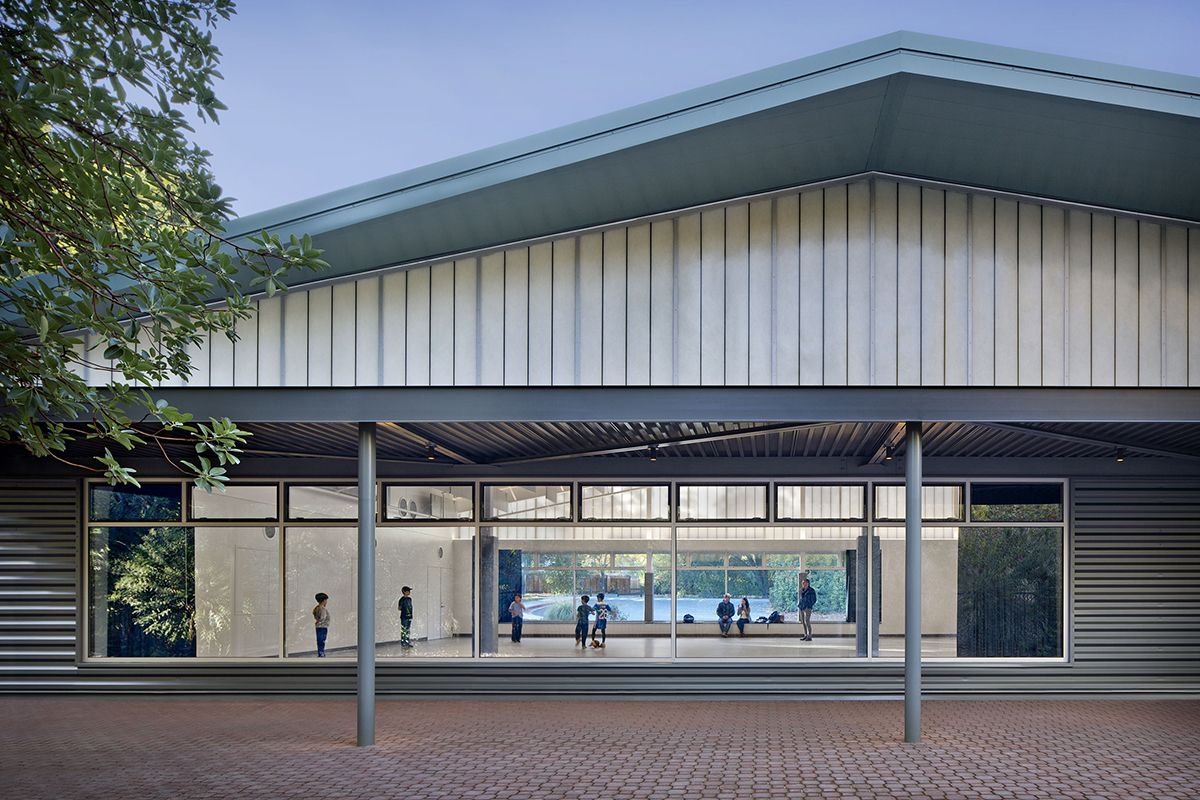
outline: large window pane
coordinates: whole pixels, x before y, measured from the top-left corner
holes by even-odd
[[[865,487],[856,485],[845,486],[833,485],[807,485],[803,486],[777,486],[777,520],[843,520],[850,521],[865,520]]]
[[[289,520],[329,520],[358,521],[358,485],[287,486],[287,515]]]
[[[279,655],[280,638],[279,577],[279,530],[273,526],[263,527],[197,527],[194,532],[195,560],[196,654],[201,657],[273,657]]]
[[[723,520],[765,520],[767,516],[766,486],[711,485],[679,486],[679,508],[678,519],[682,521]]]
[[[922,518],[926,521],[959,521],[964,519],[964,506],[963,487],[958,485],[946,485],[936,486],[924,485],[921,490],[922,506]],[[901,485],[891,486],[877,486],[875,488],[875,520],[905,520],[906,510],[906,487]]]
[[[588,642],[594,631],[608,656],[622,658],[664,658],[670,656],[670,528],[643,527],[507,527],[485,528],[481,544],[484,618],[481,622],[481,653],[487,656],[516,657],[583,657],[587,655],[575,637],[577,610],[585,593],[590,607],[594,607],[603,592],[609,615],[604,632],[595,631],[596,615],[588,615]],[[525,608],[520,641],[516,642],[509,608],[516,594],[521,592]]]
[[[376,532],[376,636],[378,655],[404,657],[468,657],[472,655],[474,623],[474,541],[472,528],[426,527],[377,527]],[[403,586],[409,586],[413,615],[406,634],[399,606]]]
[[[230,485],[222,489],[215,489],[210,493],[192,487],[190,517],[194,520],[255,520],[272,521],[278,518],[278,487],[274,485]]]
[[[331,617],[326,644],[326,655],[333,657],[356,657],[358,604],[357,591],[357,527],[308,527],[292,526],[287,529],[285,548],[285,651],[288,656],[315,657],[317,653],[313,612],[317,592],[329,595],[326,607]]]
[[[958,539],[957,655],[963,657],[1061,657],[1063,653],[1062,618],[1062,537],[1060,528],[1018,527],[962,528]]]
[[[454,520],[469,521],[473,519],[473,487],[468,485],[427,485],[423,486],[386,486],[385,491],[385,517],[390,520]]]
[[[193,533],[189,527],[91,527],[88,538],[89,610],[91,632],[90,657],[188,657],[196,655],[196,613]]]
[[[118,521],[141,522],[180,521],[182,506],[182,485],[178,483],[163,484],[146,484],[140,487],[91,484],[89,492],[89,511],[90,519],[97,522]]]
[[[494,485],[483,487],[483,517],[487,520],[505,521],[510,520],[571,520],[571,485]]]
[[[669,489],[668,485],[647,486],[604,485],[582,485],[581,490],[581,520],[607,521],[640,520],[652,521],[669,519]]]
[[[863,527],[722,527],[679,527],[677,547],[682,563],[676,574],[677,656],[692,658],[727,658],[731,659],[853,657],[859,653],[861,631],[854,614],[858,585],[854,577],[855,555]],[[732,625],[724,638],[718,621],[718,605],[727,591],[736,610],[745,599],[749,607],[748,622],[743,626]],[[799,618],[800,580],[807,576],[818,596],[810,617],[813,641],[803,641],[805,629]]]
[[[1005,484],[973,483],[971,489],[971,520],[979,522],[1056,522],[1063,520],[1062,483]]]

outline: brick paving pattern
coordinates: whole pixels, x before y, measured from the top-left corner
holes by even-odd
[[[926,701],[922,744],[903,744],[903,704],[889,701],[622,701],[418,700],[381,699],[377,705],[377,746],[354,748],[355,706],[353,698],[294,699],[0,697],[4,733],[0,756],[0,797],[17,800],[111,798],[480,798],[641,798],[652,800],[675,798],[979,798],[1180,799],[1200,796],[1200,701],[1078,700]]]

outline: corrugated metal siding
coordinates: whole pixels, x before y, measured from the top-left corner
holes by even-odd
[[[1200,482],[1078,481],[1074,491],[1074,664],[977,666],[926,663],[923,686],[929,695],[1132,693],[1200,693],[1198,630],[1200,626]],[[10,483],[0,484],[1,534],[4,549],[0,567],[0,591],[3,602],[0,692],[84,692],[353,693],[356,673],[353,664],[282,663],[276,660],[218,664],[192,660],[166,664],[75,664],[78,598],[76,488],[72,482]],[[705,663],[687,664],[556,664],[532,661],[444,661],[436,663],[381,664],[377,669],[379,693],[429,696],[600,693],[633,696],[710,696],[728,691],[732,679],[742,693],[762,695],[892,697],[902,694],[902,666],[895,664],[834,665],[815,662],[770,664]]]
[[[13,681],[39,681],[75,671],[77,632],[78,587],[82,584],[77,573],[78,491],[75,481],[0,483],[0,685],[11,686]]]
[[[257,317],[241,322],[236,345],[219,335],[195,354],[194,386],[663,385],[1200,386],[1200,230],[1059,206],[872,178],[564,237],[261,300]]]
[[[1075,659],[1079,672],[1133,688],[1143,689],[1161,686],[1184,686],[1200,690],[1200,483],[1165,481],[1153,484],[1097,481],[1079,481],[1074,492],[1075,546]]]

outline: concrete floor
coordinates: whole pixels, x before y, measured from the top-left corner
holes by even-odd
[[[677,641],[676,658],[749,660],[785,658],[801,659],[826,658],[856,658],[855,639],[848,637],[815,636],[813,642],[801,642],[796,636],[777,636],[737,637],[736,630],[729,638],[723,638],[718,634],[707,636],[682,636]],[[520,643],[513,643],[506,632],[498,640],[498,652],[488,657],[641,659],[671,659],[670,640],[666,637],[609,635],[604,649],[583,648],[574,644],[573,638],[525,635]],[[402,648],[395,643],[377,646],[378,659],[448,657],[470,658],[472,643],[468,636],[426,641],[420,641],[412,648]],[[956,657],[956,641],[954,637],[926,637],[922,642],[922,657]],[[898,636],[881,636],[879,657],[902,658],[904,653],[904,639]],[[327,654],[334,658],[356,658],[356,648],[343,648]],[[291,657],[316,657],[314,652]]]
[[[1200,702],[1196,700],[1083,700],[925,701],[922,744],[903,743],[903,703],[888,701],[656,701],[380,700],[377,705],[377,746],[356,748],[354,698],[0,697],[4,741],[0,751],[0,797],[27,800],[307,798],[510,798],[587,800],[697,798],[935,798],[939,800],[1053,798],[1077,800],[1193,800],[1200,786]]]

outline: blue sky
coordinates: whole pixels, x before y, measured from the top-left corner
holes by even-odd
[[[1200,0],[956,0],[856,0],[852,2],[693,0],[570,2],[475,0],[400,0],[241,0],[238,15],[218,27],[214,37],[223,54],[218,95],[228,107],[219,125],[198,125],[195,140],[211,151],[216,177],[243,216],[759,69],[901,29],[1191,75],[1200,77]]]

